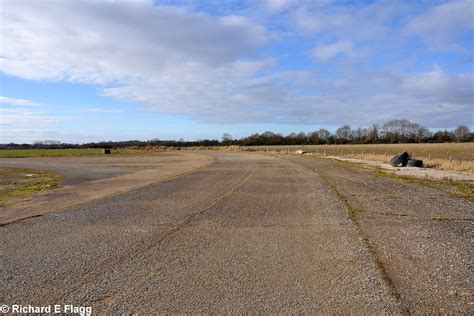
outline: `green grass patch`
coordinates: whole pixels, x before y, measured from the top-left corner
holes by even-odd
[[[0,168],[0,206],[5,206],[11,198],[27,196],[36,192],[60,187],[59,180],[62,178],[60,174],[48,171],[23,168]]]
[[[0,158],[15,158],[38,157],[69,157],[93,155],[103,155],[103,149],[88,148],[90,149],[4,149],[0,150]]]

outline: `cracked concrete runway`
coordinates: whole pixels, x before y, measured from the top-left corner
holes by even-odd
[[[0,303],[42,305],[67,303],[82,306],[92,306],[94,313],[140,313],[173,312],[208,313],[262,312],[379,314],[384,313],[406,313],[408,305],[382,263],[367,245],[367,235],[350,218],[347,205],[321,175],[303,164],[270,156],[240,153],[212,153],[216,161],[211,165],[179,178],[146,186],[123,194],[95,201],[57,213],[24,220],[0,227],[1,274]]]

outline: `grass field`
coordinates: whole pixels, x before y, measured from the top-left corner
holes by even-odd
[[[0,158],[15,158],[38,157],[70,157],[85,156],[104,155],[103,149],[97,148],[87,148],[85,149],[4,149],[0,150]],[[119,149],[113,149],[112,152],[113,155],[126,155],[133,154],[152,153],[152,152],[141,149],[121,148]]]
[[[417,159],[422,159],[427,167],[441,168],[441,169],[461,171],[474,172],[474,143],[445,143],[437,144],[432,143],[428,144],[380,144],[358,145],[309,145],[303,146],[304,151],[330,156],[337,156],[358,159],[387,161],[396,154],[404,151],[408,152]],[[247,147],[251,150],[288,151],[292,152],[303,147],[299,145],[297,146],[259,146]]]
[[[0,158],[13,158],[36,157],[52,157],[56,156],[60,157],[69,156],[102,155],[104,150],[100,149],[4,149],[0,151]]]
[[[34,193],[40,191],[59,187],[59,181],[61,177],[59,174],[48,171],[20,168],[0,168],[0,207],[5,206],[8,198],[26,196]]]
[[[359,159],[371,160],[386,161],[399,152],[407,151],[417,159],[423,159],[425,166],[430,167],[450,170],[474,172],[474,143],[448,143],[432,144],[381,144],[359,145],[304,145],[303,150],[327,156],[336,156]],[[0,158],[46,157],[69,157],[103,155],[103,149],[88,148],[90,149],[6,149],[0,150]],[[163,149],[158,150],[147,148],[142,149],[136,148],[121,148],[112,150],[112,155],[155,154],[163,151]],[[253,151],[272,151],[293,152],[298,149],[302,148],[301,144],[294,146],[253,146],[248,148]]]

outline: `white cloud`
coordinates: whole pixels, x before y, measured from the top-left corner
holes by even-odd
[[[339,55],[351,55],[353,48],[353,43],[349,41],[339,41],[330,44],[324,45],[318,45],[313,48],[311,52],[312,56],[317,59],[325,62]]]
[[[58,118],[43,115],[39,112],[35,111],[24,110],[12,109],[8,109],[0,108],[0,125],[4,126],[15,127],[15,128],[23,126],[39,126],[48,125],[57,122]]]
[[[96,3],[76,1],[47,2],[7,1],[2,6],[1,18],[8,27],[1,27],[1,35],[4,44],[1,48],[0,69],[5,73],[28,79],[65,81],[101,84],[105,95],[146,104],[150,110],[195,116],[202,119],[207,113],[217,120],[217,112],[228,118],[226,107],[237,108],[239,99],[245,98],[250,102],[255,97],[245,95],[246,91],[240,89],[246,85],[246,81],[273,62],[269,60],[257,60],[258,50],[268,39],[268,34],[263,27],[242,16],[232,15],[216,17],[194,12],[185,7],[153,6],[152,2],[128,3]]]
[[[469,73],[453,75],[438,66],[433,69],[425,72],[413,73],[406,73],[393,71],[361,72],[346,73],[345,77],[337,82],[333,81],[328,82],[327,93],[312,99],[316,117],[339,124],[345,122],[355,125],[367,125],[372,122],[380,122],[395,118],[408,118],[430,127],[438,128],[453,127],[461,123],[472,125],[473,117],[474,91],[472,87],[474,83],[474,75]]]
[[[39,103],[24,99],[20,99],[2,96],[0,96],[0,104],[4,104],[18,106],[30,106],[35,107],[40,105]]]
[[[0,108],[0,143],[7,143],[11,142],[24,143],[31,143],[36,140],[43,139],[59,139],[51,132],[56,127],[58,123],[70,120],[74,120],[78,117],[70,117],[46,114],[40,109],[28,109],[23,107],[21,108]],[[59,130],[54,131],[58,135],[62,133]]]
[[[20,109],[10,109],[0,108],[0,143],[8,143],[13,141],[18,142],[33,142],[32,135],[38,135],[43,130],[49,128],[58,122],[59,118],[48,116],[37,111]],[[33,129],[35,133],[31,133]]]
[[[293,18],[293,22],[297,28],[304,31],[315,32],[321,32],[329,29],[336,30],[351,24],[354,19],[354,17],[350,14],[340,10],[332,10],[329,12],[323,10],[311,11],[306,6],[302,6],[295,9],[292,13]]]
[[[252,121],[269,117],[266,111],[260,111],[259,107],[265,106],[268,111],[268,106],[280,96],[281,92],[269,82],[258,82],[259,73],[273,61],[254,62],[248,61],[237,61],[231,64],[216,68],[197,63],[185,63],[168,68],[147,81],[134,81],[122,86],[104,89],[102,94],[124,101],[139,102],[147,105],[150,110],[173,114],[187,115],[203,121],[224,122],[234,122],[248,120]]]
[[[151,1],[135,3],[126,2],[112,3],[96,3],[76,1],[3,1],[1,12],[2,24],[1,33],[2,43],[0,59],[0,69],[5,73],[29,79],[69,80],[74,82],[103,83],[134,78],[145,78],[152,77],[164,69],[190,61],[216,67],[243,58],[254,57],[259,46],[268,39],[264,28],[242,16],[226,16],[215,18],[203,13],[194,13],[185,8],[165,6],[153,6]]]
[[[298,1],[292,0],[265,0],[264,3],[264,8],[270,12],[278,12],[286,9],[297,2]]]
[[[292,27],[298,35],[315,38],[316,42],[311,54],[317,61],[326,62],[338,55],[343,55],[351,61],[355,59],[367,59],[378,52],[387,55],[398,49],[403,41],[393,25],[399,23],[400,17],[407,9],[406,4],[399,2],[376,1],[369,4],[357,3],[346,5],[336,2],[329,5],[316,6],[311,3],[303,3],[289,10],[289,14]],[[357,51],[352,48],[357,47]]]
[[[474,30],[474,2],[471,0],[459,0],[445,3],[435,6],[424,13],[416,17],[407,24],[405,31],[409,34],[419,36],[429,43],[433,48],[442,49],[449,49],[456,48],[456,40],[459,35]]]
[[[81,108],[83,109],[78,109],[79,112],[94,113],[122,113],[125,111],[123,110],[117,109],[99,108]]]
[[[439,66],[435,66],[432,70],[426,72],[407,75],[401,82],[401,86],[405,92],[412,93],[423,98],[428,98],[436,100],[439,103],[446,103],[469,104],[474,107],[474,74],[467,74],[451,75]]]
[[[263,8],[268,12],[273,14],[276,13],[280,13],[289,10],[297,8],[307,8],[318,9],[329,5],[335,1],[333,0],[263,0]]]
[[[327,80],[310,71],[275,73],[246,80],[242,77],[230,76],[224,72],[203,72],[210,76],[196,85],[192,75],[187,78],[178,85],[171,83],[158,89],[153,84],[149,85],[137,84],[124,87],[105,89],[104,94],[126,101],[142,102],[150,105],[150,109],[174,114],[189,115],[203,122],[219,123],[262,122],[322,124],[336,125],[346,123],[354,125],[366,125],[395,118],[409,118],[430,127],[453,127],[461,122],[471,124],[474,95],[472,88],[474,78],[472,74],[451,75],[439,67],[426,72],[410,73],[382,71],[373,73],[369,72],[353,72],[338,80]],[[177,71],[187,73],[199,73],[202,71]],[[175,106],[179,101],[187,106]],[[307,91],[317,92],[309,95]],[[159,103],[160,107],[152,106]],[[171,74],[164,75],[173,78]]]
[[[260,50],[272,37],[263,26],[241,15],[214,16],[193,11],[189,7],[153,6],[151,1],[138,3],[124,2],[115,3],[71,1],[17,1],[3,0],[1,8],[1,34],[0,71],[26,79],[97,83],[102,94],[120,100],[143,104],[147,110],[189,117],[202,122],[225,123],[258,122],[283,122],[366,125],[376,121],[407,117],[433,127],[447,127],[456,125],[472,111],[472,85],[474,81],[472,74],[452,74],[442,68],[416,73],[343,69],[332,69],[331,78],[327,79],[312,69],[282,71],[275,67],[278,59],[260,55]],[[399,3],[377,2],[370,5],[346,6],[325,6],[323,1],[313,5],[310,1],[299,2],[279,1],[272,3],[274,11],[290,10],[288,15],[303,33],[323,44],[315,46],[312,52],[315,59],[326,62],[339,55],[351,58],[360,54],[360,42],[380,44],[384,52],[391,50],[386,47],[397,40],[391,36],[397,32],[388,26],[401,11]],[[38,113],[30,113],[23,126],[40,122],[53,124],[55,119]],[[4,113],[9,125],[21,119],[13,113]],[[95,108],[88,111],[105,113],[105,109]]]

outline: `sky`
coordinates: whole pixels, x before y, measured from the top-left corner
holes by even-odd
[[[292,0],[125,1],[35,0],[0,0],[0,143],[28,143],[46,139],[77,143],[107,140],[187,139],[221,138],[224,132],[237,138],[268,130],[285,134],[302,131],[307,132],[323,128],[332,130],[344,124],[364,127],[394,119],[407,119],[433,129],[453,128],[461,124],[474,125],[474,0],[445,1],[431,0],[406,1]]]

